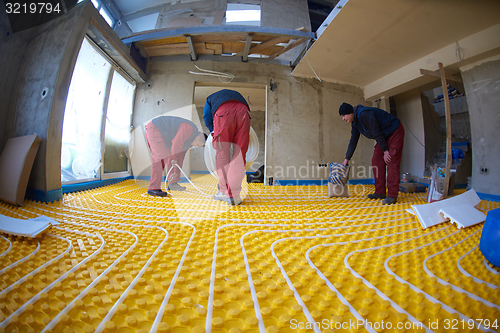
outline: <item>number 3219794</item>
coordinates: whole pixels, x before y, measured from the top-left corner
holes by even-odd
[[[32,2],[28,4],[26,3],[20,4],[22,3],[5,3],[6,11],[7,14],[25,14],[32,13],[30,14],[38,13],[40,14],[45,13],[49,14],[54,12],[59,14],[61,11],[59,2],[54,5],[51,3],[36,2]]]

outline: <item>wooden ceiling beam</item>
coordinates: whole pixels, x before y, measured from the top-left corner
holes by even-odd
[[[186,37],[185,36],[182,36],[178,37],[168,38],[155,40],[142,42],[141,44],[145,47],[160,45],[173,44],[182,43],[186,43],[187,41]]]
[[[175,44],[154,46],[145,48],[148,53],[151,57],[160,56],[185,55],[191,55],[191,52],[187,43],[181,44]],[[194,50],[197,55],[204,54],[213,55],[217,52],[215,47],[209,47],[204,43],[193,43]]]
[[[269,56],[270,59],[273,59],[286,52],[307,41],[307,39],[306,39],[300,38],[302,39],[298,39],[288,45],[282,49],[274,53]]]
[[[259,54],[261,51],[280,43],[285,43],[289,42],[290,38],[286,37],[284,37],[278,36],[280,37],[275,37],[259,44],[250,48],[249,53],[250,54]],[[240,52],[235,55],[237,56],[242,56],[244,52]]]
[[[140,34],[125,38],[122,40],[124,44],[129,44],[135,42],[143,42],[161,39],[184,36],[185,35],[195,36],[208,35],[227,35],[236,34],[245,35],[252,33],[255,35],[270,36],[270,38],[277,36],[286,36],[291,39],[302,38],[310,39],[315,38],[315,33],[306,31],[302,31],[294,29],[289,29],[270,27],[244,26],[207,26],[205,27],[190,27],[175,29],[161,30],[157,30]]]

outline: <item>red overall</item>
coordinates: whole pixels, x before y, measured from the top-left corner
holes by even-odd
[[[232,100],[222,104],[215,113],[213,119],[214,128],[213,137],[213,147],[216,151],[216,168],[219,181],[219,190],[228,197],[238,197],[241,191],[241,184],[245,174],[246,155],[249,144],[250,118],[247,106],[239,101]],[[233,147],[233,153],[232,158],[230,150],[231,146]]]
[[[150,122],[145,127],[145,132],[149,148],[150,148],[152,162],[150,183],[148,189],[151,190],[156,190],[161,189],[161,183],[164,169],[166,164],[168,172],[172,166],[172,160],[178,161],[176,162],[182,169],[183,162],[186,152],[182,150],[183,145],[190,137],[193,131],[192,127],[186,123],[181,124],[177,133],[172,141],[170,149],[168,147],[160,131],[154,124]],[[170,174],[176,173],[175,178],[168,180],[170,184],[180,181],[180,172],[177,168],[173,168]]]
[[[387,173],[387,196],[397,198],[399,192],[400,170],[401,159],[404,142],[404,136],[405,132],[401,123],[387,141],[387,143],[391,157],[391,162],[387,165],[384,160],[384,153],[378,144],[375,145],[372,159],[372,163],[375,180],[375,194],[386,195],[386,171]]]

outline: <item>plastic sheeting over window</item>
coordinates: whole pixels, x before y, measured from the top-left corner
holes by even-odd
[[[99,170],[101,163],[101,137],[103,114],[103,108],[106,92],[106,87],[111,68],[110,63],[105,59],[84,39],[75,66],[67,98],[63,127],[61,162],[61,177],[63,182],[87,179],[96,179],[100,177]]]
[[[104,173],[127,171],[128,159],[128,146],[131,130],[131,118],[133,107],[133,101],[135,86],[131,84],[117,72],[114,72],[111,87],[107,111],[105,133]]]
[[[245,25],[260,26],[261,12],[260,5],[245,4],[235,3],[228,3],[226,13],[226,25]]]

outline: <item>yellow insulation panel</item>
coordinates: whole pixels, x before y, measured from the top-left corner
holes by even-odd
[[[204,195],[188,184],[187,190],[163,199],[147,195],[147,182],[131,180],[93,190],[65,194],[63,200],[50,204],[27,201],[22,208],[0,202],[0,214],[23,219],[44,215],[61,223],[39,237],[28,239],[4,235],[0,239],[0,330],[4,332],[369,332],[500,332],[500,273],[486,262],[478,247],[483,224],[461,230],[447,222],[424,230],[415,217],[406,211],[413,204],[425,204],[425,193],[401,194],[396,205],[382,205],[381,201],[365,199],[374,190],[372,185],[350,186],[351,198],[326,198],[326,186],[266,186],[248,183],[244,204],[234,207],[212,199],[205,194],[215,194],[216,181],[209,175],[194,175],[194,182]],[[478,208],[485,213],[500,206],[498,202],[482,201]]]

